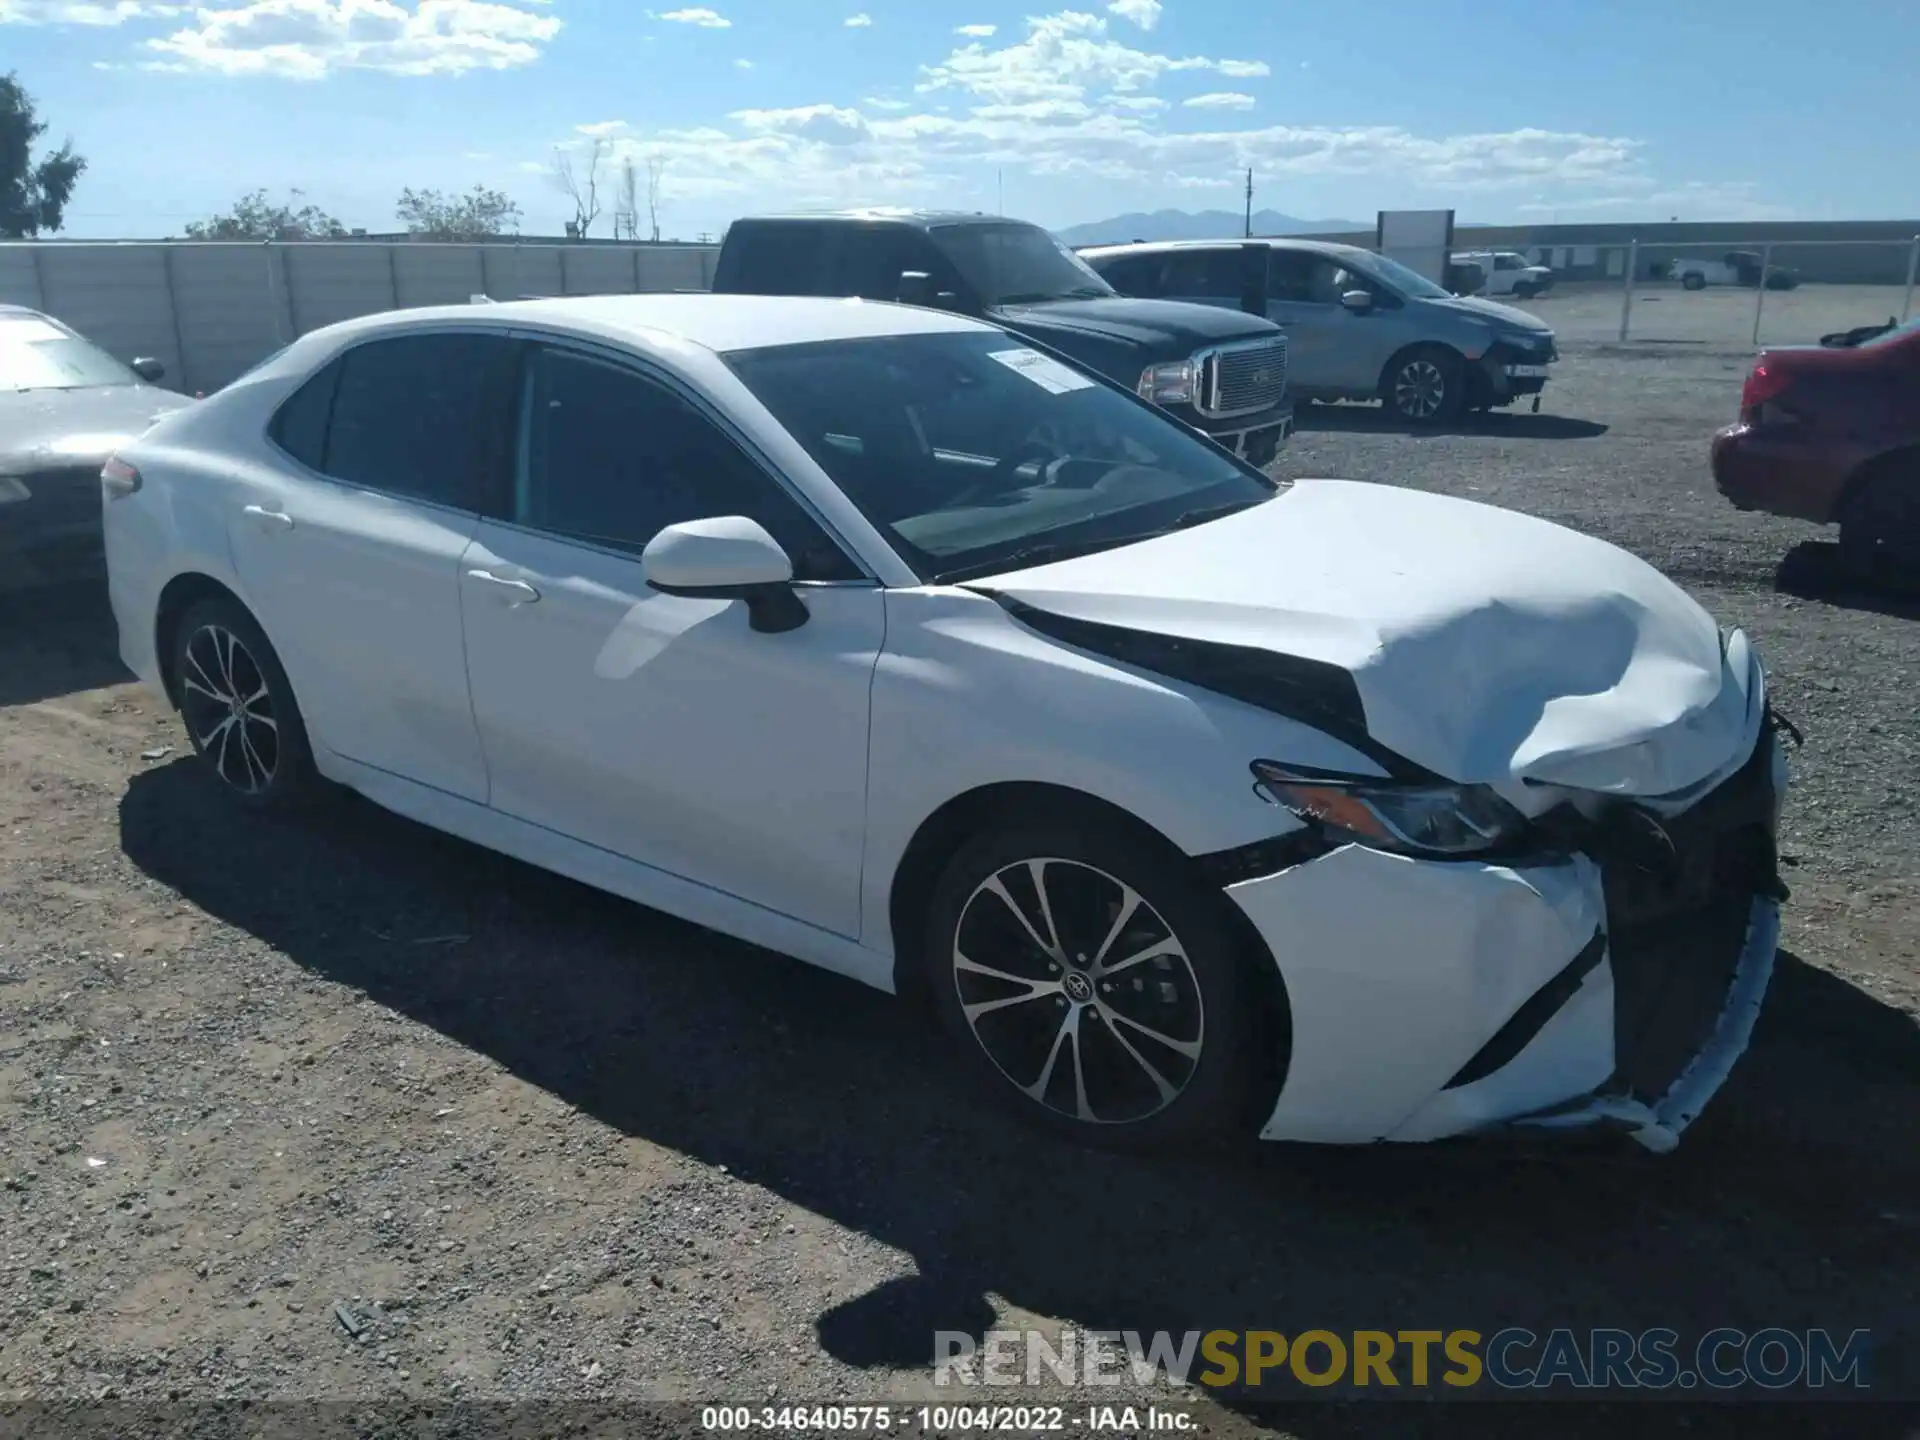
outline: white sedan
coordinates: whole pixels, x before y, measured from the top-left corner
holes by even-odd
[[[1668,1149],[1744,1050],[1773,964],[1778,922],[1773,838],[1785,775],[1755,651],[1647,565],[1601,542],[1519,514],[1385,485],[1267,478],[1125,392],[986,324],[934,311],[855,301],[687,295],[566,299],[382,314],[312,332],[205,402],[164,419],[102,472],[112,598],[125,662],[176,706],[211,774],[245,806],[291,805],[330,780],[414,820],[932,1006],[979,1078],[1033,1118],[1085,1139],[1160,1144],[1241,1125],[1273,1140],[1421,1140],[1498,1126],[1611,1126]]]

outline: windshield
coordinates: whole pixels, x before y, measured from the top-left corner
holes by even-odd
[[[925,581],[950,582],[1126,544],[1267,500],[1279,487],[1136,399],[1002,333],[966,332],[853,339],[732,352],[726,363]]]
[[[17,391],[125,386],[141,383],[133,373],[92,344],[69,333],[37,315],[0,316],[0,391]]]
[[[1860,348],[1865,348],[1895,343],[1920,333],[1920,316],[1862,342]]]
[[[987,307],[1060,299],[1107,297],[1116,293],[1099,274],[1048,232],[1034,225],[1010,223],[1002,224],[960,224],[931,227],[928,235]]]
[[[1352,269],[1387,285],[1406,297],[1432,299],[1451,299],[1448,291],[1400,263],[1372,252],[1356,251],[1341,257],[1343,263]]]

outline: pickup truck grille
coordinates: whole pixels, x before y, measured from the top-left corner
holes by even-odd
[[[1288,347],[1285,337],[1221,346],[1201,353],[1200,400],[1196,408],[1211,419],[1253,413],[1276,405],[1285,396],[1288,371]]]

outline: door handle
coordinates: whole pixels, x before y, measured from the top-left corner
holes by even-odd
[[[261,529],[279,529],[284,530],[293,528],[294,522],[291,516],[284,512],[271,510],[259,505],[250,504],[244,507],[243,513],[254,520]]]
[[[540,593],[533,585],[521,579],[504,577],[483,568],[466,570],[467,579],[518,592],[518,596],[509,603],[515,608],[521,605],[537,602],[540,598]]]

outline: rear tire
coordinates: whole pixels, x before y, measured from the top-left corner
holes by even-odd
[[[1706,286],[1705,277],[1695,272],[1686,274],[1682,280],[1682,285],[1685,290],[1692,291],[1703,290]]]
[[[923,952],[930,994],[942,1024],[979,1084],[1030,1122],[1083,1143],[1123,1149],[1167,1148],[1218,1136],[1245,1120],[1258,996],[1215,907],[1184,875],[1178,855],[1101,822],[1068,820],[1011,824],[979,834],[959,847],[934,888]]]
[[[230,796],[249,808],[272,810],[293,808],[314,800],[322,789],[293,690],[266,636],[245,608],[229,597],[211,597],[193,604],[182,616],[169,641],[175,692],[192,747]]]
[[[1442,345],[1422,345],[1401,353],[1390,362],[1382,384],[1383,400],[1387,407],[1404,421],[1418,425],[1439,425],[1457,421],[1468,403],[1466,368],[1460,354]]]
[[[1882,458],[1852,489],[1840,518],[1840,546],[1845,566],[1852,575],[1870,583],[1909,586],[1920,582],[1920,451]]]

